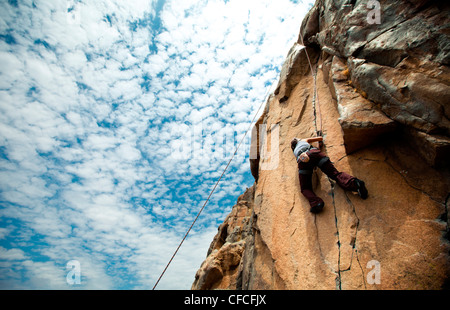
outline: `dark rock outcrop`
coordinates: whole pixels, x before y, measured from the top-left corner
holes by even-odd
[[[406,139],[420,145],[430,145],[436,151],[430,156],[421,152],[428,164],[439,167],[446,163],[441,158],[450,158],[450,71],[448,66],[450,57],[450,3],[420,0],[412,1],[380,1],[380,24],[368,24],[367,17],[370,11],[365,1],[343,1],[323,0],[318,1],[302,23],[299,40],[312,47],[319,46],[324,53],[324,58],[333,56],[338,57],[348,65],[348,78],[354,88],[377,106],[386,116],[407,129],[404,133]],[[351,150],[356,149],[353,145],[354,135],[350,129],[350,138],[345,140]]]
[[[243,258],[244,250],[247,253],[251,251],[253,240],[252,223],[252,219],[254,200],[254,187],[251,187],[242,195],[238,199],[237,204],[233,207],[231,212],[220,226],[217,234],[211,244],[207,254],[207,258],[203,263],[196,275],[193,289],[215,289],[219,288],[236,289],[243,289],[242,273],[247,261]]]

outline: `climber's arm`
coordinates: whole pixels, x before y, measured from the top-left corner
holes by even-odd
[[[314,137],[310,138],[302,139],[302,141],[304,141],[312,145],[315,147],[320,149],[322,141],[323,141],[323,137]]]
[[[311,137],[313,138],[309,138],[305,139],[306,142],[312,144],[310,143],[319,142],[323,141],[323,137]]]

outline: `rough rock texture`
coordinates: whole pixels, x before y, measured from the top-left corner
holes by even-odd
[[[243,256],[244,250],[249,247],[253,239],[252,228],[252,215],[254,200],[254,187],[251,187],[242,195],[238,199],[237,203],[233,208],[231,212],[220,226],[218,232],[210,246],[208,252],[208,256],[197,273],[193,288],[198,289],[242,289],[242,273],[244,262]]]
[[[392,132],[395,128],[395,122],[379,110],[374,103],[367,99],[367,94],[363,91],[361,95],[356,88],[352,87],[351,81],[348,80],[349,70],[343,60],[337,56],[329,57],[332,60],[323,66],[330,67],[328,75],[329,79],[327,82],[331,91],[331,95],[337,102],[339,114],[339,122],[342,127],[347,154],[372,144],[377,138],[387,133]]]
[[[313,49],[301,45],[297,43],[290,49],[287,58],[282,68],[280,75],[280,79],[277,87],[273,94],[278,95],[280,103],[282,103],[288,99],[293,89],[299,82],[303,76],[310,72],[310,68],[308,64],[308,56],[310,57],[310,62],[316,62],[318,57],[318,53]],[[308,54],[307,56],[304,50],[308,50]]]
[[[370,11],[365,1],[350,1],[318,0],[303,22],[299,37],[306,45],[319,46],[324,53],[340,57],[347,62],[350,80],[353,86],[374,103],[390,118],[412,130],[405,131],[405,135],[422,143],[431,144],[436,151],[435,157],[423,157],[430,165],[439,166],[445,164],[442,159],[450,157],[450,91],[449,87],[450,75],[449,65],[450,61],[450,4],[446,2],[421,0],[407,1],[380,1],[380,24],[369,24],[366,19]],[[417,130],[426,134],[416,134]]]
[[[449,7],[437,1],[381,1],[381,24],[367,24],[368,10],[365,1],[319,0],[303,20],[298,43],[290,51],[282,71],[277,90],[268,100],[265,111],[255,126],[253,137],[255,144],[273,141],[271,136],[278,135],[278,146],[271,146],[272,153],[278,151],[277,156],[263,156],[258,148],[253,146],[254,156],[251,161],[251,169],[256,181],[239,199],[212,242],[207,258],[197,272],[192,289],[440,289],[449,286],[450,265],[449,254],[449,209],[450,201],[449,144],[450,81],[449,70],[450,30]],[[339,170],[347,172],[365,180],[369,193],[368,200],[362,200],[354,193],[344,191],[318,169],[313,173],[315,192],[325,200],[325,209],[317,215],[310,213],[307,200],[301,195],[295,159],[289,141],[294,137],[310,137],[316,134],[319,116],[322,120],[325,151]],[[306,57],[305,49],[297,45],[303,40],[316,70],[317,99],[314,95],[314,82]],[[374,261],[379,263],[379,274],[374,268]]]

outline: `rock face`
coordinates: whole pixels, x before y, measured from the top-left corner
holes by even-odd
[[[303,21],[298,41],[290,51],[281,73],[277,89],[269,98],[264,113],[255,125],[251,169],[256,181],[239,199],[213,240],[206,259],[196,274],[192,289],[441,289],[449,286],[450,264],[449,256],[450,150],[450,73],[449,69],[450,31],[449,5],[434,1],[379,1],[380,24],[368,22],[367,16],[375,13],[366,1],[318,0]],[[324,149],[337,168],[364,180],[369,192],[368,200],[362,200],[354,193],[344,191],[317,168],[313,174],[314,191],[325,201],[325,209],[319,214],[310,214],[308,202],[301,194],[296,162],[290,146],[292,137],[312,137],[320,128],[324,137]],[[278,145],[271,145],[271,157],[261,153],[257,145],[277,141]],[[307,55],[311,58],[313,73],[309,67]]]
[[[373,1],[379,3],[380,23],[369,24],[368,19],[373,10],[367,8],[367,1],[343,1],[323,0],[317,2],[302,23],[299,39],[307,45],[319,47],[323,52],[340,58],[348,67],[348,78],[356,89],[368,99],[379,106],[380,110],[388,117],[411,130],[405,131],[405,135],[421,144],[428,144],[433,140],[431,147],[437,151],[433,156],[424,156],[424,160],[434,166],[441,166],[450,155],[450,103],[449,81],[450,47],[449,4],[423,0],[405,1]]]
[[[192,288],[199,289],[233,289],[242,288],[242,272],[244,264],[243,256],[246,245],[250,244],[253,238],[252,229],[252,216],[254,201],[254,187],[251,187],[242,195],[238,199],[237,203],[233,208],[231,212],[220,226],[218,232],[210,246],[207,258],[200,269],[197,273],[195,282]]]

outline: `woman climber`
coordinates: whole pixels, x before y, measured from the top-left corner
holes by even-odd
[[[313,169],[317,166],[330,178],[334,180],[345,190],[356,192],[362,199],[366,199],[368,195],[368,192],[363,181],[356,178],[344,172],[339,172],[330,160],[318,147],[314,147],[311,143],[316,143],[324,141],[322,137],[316,137],[312,138],[302,139],[294,138],[291,142],[291,147],[297,159],[299,171],[299,177],[302,194],[307,198],[311,206],[310,211],[313,213],[320,213],[324,206],[324,201],[314,193],[312,186],[312,177]]]

